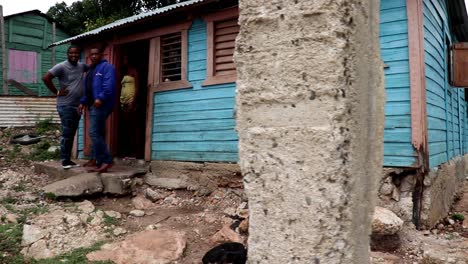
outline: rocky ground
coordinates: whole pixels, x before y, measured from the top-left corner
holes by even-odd
[[[371,247],[375,250],[372,253],[372,264],[378,264],[464,264],[468,263],[468,182],[465,182],[464,191],[459,201],[458,200],[449,215],[429,230],[423,230],[419,231],[411,224],[403,224],[403,222],[387,221],[386,226],[392,235],[380,236],[375,237]],[[389,219],[388,214],[385,219]],[[374,226],[373,231],[377,230]]]
[[[226,241],[246,243],[248,227],[248,209],[247,200],[241,188],[219,188],[214,191],[157,188],[146,184],[142,175],[135,177],[129,194],[117,195],[99,193],[71,198],[59,198],[43,191],[45,187],[58,180],[47,173],[37,173],[35,165],[58,159],[57,147],[60,133],[56,126],[45,124],[36,128],[16,129],[0,129],[0,264],[33,263],[172,263],[186,264],[200,263],[204,254],[216,245]],[[405,224],[391,212],[382,208],[377,208],[374,218],[371,263],[377,264],[417,264],[468,263],[468,184],[466,184],[464,194],[448,216],[429,230],[418,231],[410,224]],[[33,134],[42,135],[41,142],[27,146],[8,143],[13,134]]]
[[[36,129],[0,129],[0,221],[0,263],[181,263],[200,263],[204,254],[214,246],[225,241],[246,242],[248,219],[247,203],[241,188],[220,188],[212,192],[200,192],[183,189],[163,189],[145,184],[142,178],[136,178],[129,195],[119,195],[99,194],[69,198],[57,198],[42,191],[43,187],[55,181],[46,174],[34,172],[34,163],[57,158],[57,152],[53,146],[58,146],[59,132],[54,126],[39,134]],[[8,143],[11,136],[20,133],[33,133],[44,135],[40,143],[27,146]]]

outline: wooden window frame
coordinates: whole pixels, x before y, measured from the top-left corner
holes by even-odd
[[[188,61],[188,30],[192,23],[190,22],[186,22],[177,25],[161,28],[131,36],[133,40],[146,39],[150,39],[149,81],[148,83],[152,86],[149,92],[157,92],[187,88],[191,88],[192,86],[188,79],[187,69]],[[161,40],[161,36],[181,32],[181,80],[166,82],[162,82],[161,77]],[[122,39],[118,42],[126,42],[126,39]]]
[[[467,65],[468,57],[468,42],[459,42],[461,43],[456,43],[451,46],[452,60],[452,70],[450,76],[450,84],[456,88],[463,88],[468,87],[468,79],[466,76],[467,69],[466,69],[465,65]]]
[[[238,18],[239,14],[239,10],[238,7],[232,7],[215,13],[203,16],[203,18],[207,24],[207,76],[205,80],[202,85],[206,86],[227,83],[231,83],[236,81],[237,77],[237,73],[226,75],[215,75],[215,71],[214,67],[215,63],[214,44],[214,26],[216,22],[227,19]]]

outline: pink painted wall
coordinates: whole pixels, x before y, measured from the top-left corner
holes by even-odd
[[[21,83],[37,83],[37,52],[14,50],[9,50],[8,57],[8,79],[13,79]]]

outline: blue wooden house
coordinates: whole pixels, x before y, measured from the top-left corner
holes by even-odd
[[[96,42],[107,42],[105,57],[117,68],[118,80],[122,78],[125,66],[136,67],[139,76],[137,110],[129,117],[117,108],[109,119],[107,140],[113,154],[118,157],[133,157],[151,160],[237,162],[237,136],[235,129],[234,113],[236,72],[233,57],[236,36],[239,30],[237,1],[223,1],[191,0],[131,17],[122,19],[97,29],[56,43],[56,45],[69,42],[89,48]],[[90,152],[90,140],[86,132],[89,121],[86,115],[79,131],[77,149],[79,156],[87,156]],[[86,49],[85,56],[89,63],[88,57]]]
[[[468,86],[463,80],[464,76],[463,71],[464,44],[459,44],[468,40],[468,22],[464,0],[381,0],[380,35],[381,53],[384,64],[386,95],[384,145],[384,167],[394,167],[413,175],[414,183],[411,195],[414,202],[413,219],[417,223],[431,225],[447,212],[455,194],[464,177],[464,164],[463,157],[468,151],[467,100],[464,87]],[[446,170],[444,166],[453,166],[454,170]]]

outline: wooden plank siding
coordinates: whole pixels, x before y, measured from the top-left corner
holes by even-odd
[[[384,69],[386,93],[384,143],[384,166],[399,167],[408,167],[413,165],[416,161],[411,134],[411,118],[410,85],[408,39],[408,22],[406,0],[381,0],[380,36],[381,54],[384,63],[388,66]]]
[[[205,161],[228,162],[237,162],[237,151],[238,138],[235,129],[235,121],[233,117],[233,112],[235,101],[235,83],[231,83],[209,86],[202,86],[202,82],[206,79],[207,63],[206,59],[207,49],[207,42],[206,23],[200,19],[195,19],[188,33],[188,81],[192,84],[192,88],[154,93],[152,151],[151,159],[156,160]]]
[[[25,86],[41,96],[46,96],[51,95],[49,91],[41,80],[43,74],[52,67],[52,50],[46,46],[52,43],[52,25],[45,17],[32,13],[25,13],[25,14],[9,17],[5,23],[6,49],[11,50],[31,51],[37,53],[37,62],[36,83],[21,83]],[[61,45],[56,48],[56,62],[60,62],[66,60],[66,53],[67,45]],[[70,36],[59,28],[56,31],[56,41],[65,39]],[[22,91],[11,85],[9,87],[10,95],[25,95]],[[0,82],[3,81],[0,74]],[[0,95],[4,92],[0,90]],[[0,60],[1,63],[1,55]]]
[[[425,73],[427,100],[428,142],[429,146],[429,166],[433,168],[457,156],[463,155],[467,151],[466,118],[466,112],[467,108],[463,91],[450,86],[448,80],[447,51],[448,53],[447,37],[453,41],[455,40],[453,35],[445,33],[450,29],[447,8],[445,0],[423,0],[424,28]]]

